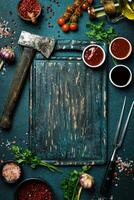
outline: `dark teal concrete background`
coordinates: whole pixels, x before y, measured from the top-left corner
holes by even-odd
[[[62,33],[56,22],[57,18],[62,14],[66,7],[66,5],[70,4],[74,1],[70,0],[66,1],[62,0],[60,2],[60,8],[52,1],[48,0],[40,0],[41,4],[44,5],[44,11],[37,25],[31,25],[21,20],[18,16],[16,10],[17,0],[0,0],[0,17],[2,17],[7,21],[9,21],[9,26],[16,31],[16,39],[14,40],[16,44],[20,34],[21,30],[25,30],[34,33],[42,35],[52,36],[58,39],[87,39],[85,34],[86,30],[86,24],[89,20],[86,12],[81,18],[79,22],[79,31],[76,33],[70,32],[66,34]],[[13,121],[13,125],[10,131],[0,130],[0,160],[2,159],[6,160],[12,158],[9,148],[11,143],[15,140],[18,145],[26,147],[28,146],[29,119],[29,78],[26,83],[19,102],[15,111]],[[127,98],[127,106],[126,111],[128,111],[131,103],[134,99],[134,79],[131,84],[128,88],[124,89],[118,89],[112,86],[108,80],[108,158],[112,150],[112,143],[118,120],[122,103],[125,95]],[[52,173],[45,169],[40,168],[36,170],[33,170],[26,166],[24,168],[24,178],[33,177],[41,177],[48,181],[52,187],[55,193],[55,200],[63,200],[63,194],[60,188],[60,184],[63,177],[68,174],[71,169],[79,169],[79,167],[62,167],[64,173]],[[4,75],[0,72],[0,114],[3,109],[4,103],[6,99],[11,81],[16,68],[16,64],[23,49],[17,45],[15,50],[16,54],[16,63],[11,66],[6,66],[6,71]],[[134,181],[132,181],[132,178],[122,175],[118,187],[114,187],[112,193],[114,197],[114,200],[130,200],[134,198]],[[124,143],[118,154],[124,159],[134,160],[134,137],[133,133],[134,127],[134,112],[132,116]],[[123,20],[114,25],[114,26],[120,36],[124,36],[128,38],[131,42],[134,48],[134,28],[134,22],[125,20]],[[0,180],[0,200],[14,200],[14,194],[16,186],[11,187],[5,184]],[[105,168],[105,164],[104,166],[96,166],[91,169],[91,174],[95,177],[96,185],[96,193],[98,192],[103,176]],[[134,74],[134,52],[132,55],[127,61],[121,63],[128,65]],[[52,19],[48,20],[49,14],[46,13],[46,7],[52,4],[55,13]],[[106,68],[107,68],[107,74],[113,66],[112,60],[109,55]],[[0,39],[0,47],[10,43],[12,41],[9,39]],[[83,200],[92,199],[92,195],[85,193],[83,197],[82,196]],[[49,20],[54,27],[49,29],[47,25]],[[15,20],[16,25],[13,24]],[[94,199],[98,199],[97,197]]]

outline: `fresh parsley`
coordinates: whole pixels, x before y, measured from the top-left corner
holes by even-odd
[[[108,43],[110,43],[116,36],[117,38],[117,34],[114,28],[111,26],[106,29],[105,27],[105,23],[102,21],[103,22],[95,23],[91,23],[91,21],[88,25],[87,23],[87,27],[91,30],[90,31],[86,33],[86,34],[90,40],[102,41]]]
[[[31,166],[32,169],[33,167],[33,169],[37,167],[42,166],[48,168],[49,170],[54,172],[55,171],[60,171],[57,167],[44,161],[39,157],[33,154],[30,150],[26,149],[23,150],[23,149],[16,145],[13,145],[12,148],[12,152],[14,153],[16,162],[20,164],[26,164]]]
[[[64,177],[64,179],[62,181],[61,186],[64,193],[64,200],[79,200],[81,187],[80,187],[79,183],[79,179],[80,175],[88,171],[91,167],[92,166],[84,166],[81,171],[75,170],[74,170],[70,172],[68,177]]]

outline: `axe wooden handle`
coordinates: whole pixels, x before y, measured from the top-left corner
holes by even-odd
[[[10,128],[11,124],[12,114],[19,96],[20,93],[24,82],[26,78],[34,56],[35,54],[35,50],[32,48],[24,47],[24,50],[20,59],[20,61],[18,65],[13,79],[11,85],[7,99],[2,116],[0,120],[0,127],[3,128]]]

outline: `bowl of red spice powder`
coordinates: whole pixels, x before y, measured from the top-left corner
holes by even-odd
[[[15,196],[15,200],[54,200],[54,196],[53,192],[51,188],[47,182],[40,178],[28,178],[30,179],[25,179],[24,181],[20,183],[16,191]]]
[[[18,14],[23,20],[28,21],[34,23],[38,22],[37,21],[37,19],[41,13],[41,8],[42,10],[40,3],[36,0],[20,0],[20,2],[18,4],[17,8]]]

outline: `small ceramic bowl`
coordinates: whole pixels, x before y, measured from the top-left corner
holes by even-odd
[[[37,22],[37,18],[40,16],[42,8],[41,7],[40,3],[37,1],[37,3],[40,8],[38,14],[36,16],[32,15],[34,16],[30,15],[29,18],[24,18],[26,17],[22,16],[19,10],[21,4],[23,0],[20,0],[20,1],[17,6],[17,11],[20,18],[26,21],[31,22],[34,24],[38,23]]]
[[[123,60],[127,59],[130,55],[132,51],[132,46],[128,39],[127,39],[123,37],[118,37],[113,40],[111,42],[109,46],[109,51],[113,58],[117,59],[118,60]]]
[[[47,182],[48,181],[46,181],[41,178],[30,178],[26,179],[19,184],[16,190],[15,195],[15,200],[21,199],[21,196],[23,196],[24,193],[25,197],[26,200],[26,198],[28,199],[26,195],[29,195],[27,196],[32,195],[34,191],[34,190],[39,194],[40,191],[42,196],[43,195],[42,193],[44,192],[44,195],[45,195],[46,195],[46,191],[50,192],[49,193],[49,197],[50,197],[52,198],[47,198],[46,196],[44,197],[46,197],[45,199],[55,200],[54,199],[54,195],[53,191],[51,187]],[[29,186],[29,190],[28,192],[28,188]],[[24,197],[22,197],[22,199],[23,200]],[[41,191],[38,190],[42,189],[41,190]],[[36,186],[37,183],[37,188]],[[42,188],[43,187],[45,188]],[[31,194],[30,193],[31,191]],[[43,197],[45,196],[43,196],[42,199]]]
[[[93,68],[97,68],[101,66],[104,62],[106,58],[106,54],[104,50],[100,45],[96,44],[90,44],[92,45],[88,45],[83,51],[82,56],[83,61],[88,67]]]
[[[23,174],[23,172],[22,168],[17,162],[10,160],[8,161],[7,161],[1,164],[0,177],[1,175],[2,180],[6,183],[10,184],[14,184],[20,182]]]
[[[110,70],[109,75],[110,82],[116,87],[120,88],[124,88],[128,86],[132,80],[132,73],[131,71],[127,66],[123,65],[117,65],[115,66]]]

